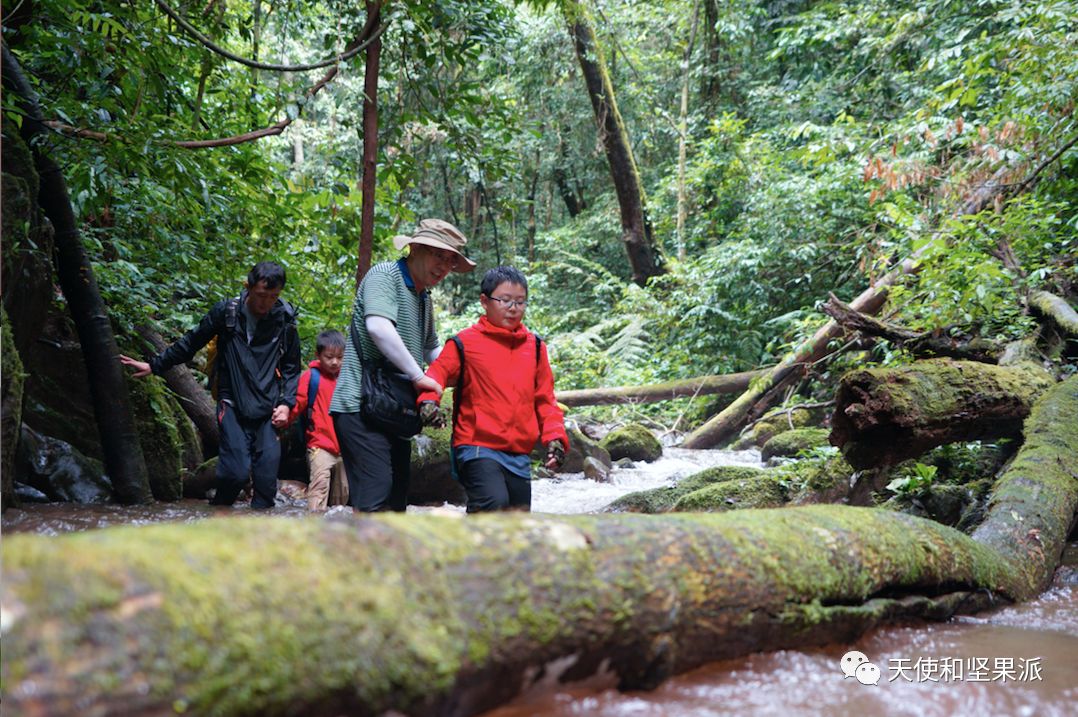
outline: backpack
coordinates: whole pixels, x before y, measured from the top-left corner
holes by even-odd
[[[217,363],[219,352],[220,333],[210,340],[206,346],[207,353],[206,370],[209,388],[214,401],[218,400],[219,377]],[[240,299],[238,296],[229,299],[226,305],[225,322],[226,331],[230,333],[235,330]]]

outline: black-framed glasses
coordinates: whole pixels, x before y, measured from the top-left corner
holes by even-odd
[[[527,305],[527,300],[517,300],[505,299],[491,296],[490,299],[497,302],[508,310],[520,306],[523,310]]]

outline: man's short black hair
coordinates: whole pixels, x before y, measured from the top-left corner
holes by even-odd
[[[267,289],[283,288],[286,283],[286,275],[285,270],[282,266],[275,262],[269,261],[263,261],[254,265],[250,271],[247,278],[247,287],[254,288],[260,281],[264,281]]]
[[[500,285],[506,282],[523,287],[526,293],[528,288],[527,280],[522,272],[514,267],[510,266],[498,266],[487,271],[484,276],[481,283],[481,293],[489,298],[493,291]]]
[[[325,330],[318,335],[316,341],[316,353],[320,354],[328,348],[335,348],[343,351],[345,347],[345,338],[342,332],[335,330]]]

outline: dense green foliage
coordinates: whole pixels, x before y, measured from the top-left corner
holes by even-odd
[[[1024,294],[1035,287],[1073,295],[1078,231],[1076,149],[1041,163],[1075,139],[1078,72],[1078,3],[1053,0],[893,0],[722,2],[590,0],[646,188],[651,222],[671,270],[642,289],[632,284],[619,236],[618,212],[592,114],[558,2],[511,4],[494,0],[388,2],[379,87],[380,131],[375,260],[394,255],[388,239],[426,216],[443,216],[461,226],[481,267],[515,262],[532,278],[528,323],[547,337],[561,388],[642,383],[767,365],[825,320],[813,307],[831,291],[848,300],[893,264],[929,242],[920,271],[891,295],[896,319],[917,330],[952,325],[990,337],[1015,337],[1029,330]],[[212,53],[183,32],[153,2],[41,0],[25,6],[4,0],[4,39],[40,93],[46,118],[109,135],[105,142],[55,135],[49,149],[61,161],[114,322],[124,329],[150,317],[173,337],[219,296],[236,292],[249,264],[277,256],[291,273],[287,296],[300,305],[305,342],[325,326],[343,326],[350,310],[359,232],[363,55],[347,60],[327,87],[307,100],[304,94],[327,70],[281,73],[246,68]],[[209,37],[239,55],[277,63],[308,62],[340,52],[366,22],[362,2],[174,1],[178,10]],[[444,336],[471,322],[477,311],[478,273],[449,279],[437,291]],[[294,120],[282,135],[210,150],[178,148],[170,141],[232,136],[285,119]],[[687,82],[685,232],[677,235],[679,99]],[[955,210],[989,180],[1012,185],[1013,192],[976,217]],[[882,343],[876,359],[902,360]],[[7,92],[4,116],[18,120]]]

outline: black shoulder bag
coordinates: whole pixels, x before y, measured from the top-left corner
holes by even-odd
[[[403,438],[409,438],[421,432],[423,426],[417,407],[417,394],[411,380],[386,361],[362,360],[362,349],[353,320],[350,324],[350,334],[354,349],[361,363],[360,416],[369,427],[383,433]]]

